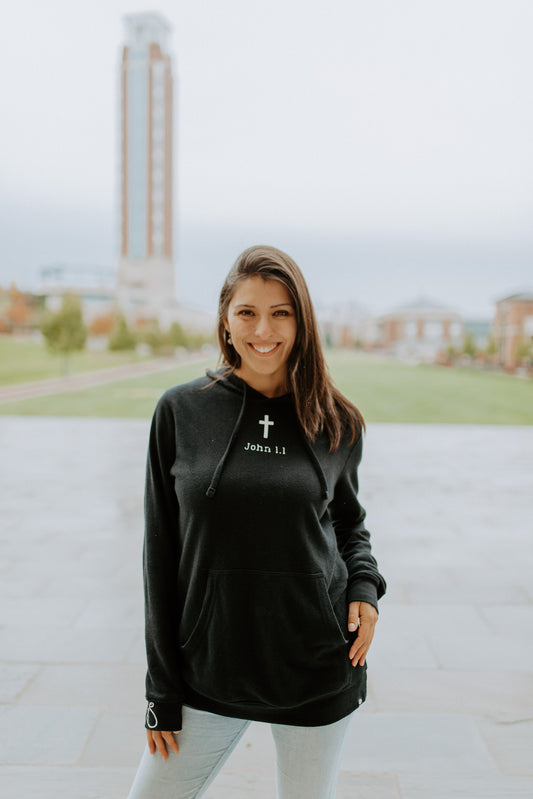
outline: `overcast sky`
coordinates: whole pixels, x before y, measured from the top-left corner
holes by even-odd
[[[171,38],[176,82],[175,176],[178,295],[188,302],[211,307],[227,268],[241,249],[253,243],[271,243],[288,250],[302,266],[318,302],[353,301],[380,311],[424,293],[471,315],[490,315],[495,298],[533,286],[533,47],[533,3],[529,0],[268,0],[193,0],[150,2],[96,0],[83,5],[63,0],[17,0],[4,9],[0,39],[0,85],[2,104],[0,179],[0,283],[32,281],[41,265],[53,262],[115,266],[118,248],[118,69],[125,14],[149,10],[161,11],[174,27]]]

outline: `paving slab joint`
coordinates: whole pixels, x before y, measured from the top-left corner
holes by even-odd
[[[38,667],[35,673],[28,680],[25,684],[16,695],[14,700],[15,701],[9,704],[19,704],[19,701],[27,690],[31,688],[45,667],[45,665],[41,663],[37,664],[38,663],[34,664]]]
[[[75,766],[83,763],[84,757],[88,747],[91,741],[95,734],[97,728],[106,711],[104,708],[95,718],[94,722],[90,731],[86,738],[83,746],[80,751],[77,762],[73,764]]]

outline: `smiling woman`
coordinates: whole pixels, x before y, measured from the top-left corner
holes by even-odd
[[[234,372],[256,390],[270,397],[279,396],[287,392],[287,362],[296,338],[296,322],[295,311],[288,289],[276,279],[268,281],[259,276],[248,278],[238,285],[229,306],[225,326],[228,344],[234,347],[240,359],[240,365]]]
[[[363,420],[357,408],[334,387],[325,365],[312,304],[303,275],[289,256],[271,246],[246,249],[231,268],[220,295],[218,326],[223,365],[218,371],[166,391],[156,407],[151,429],[146,474],[144,570],[147,662],[145,725],[148,743],[129,799],[180,799],[201,797],[252,721],[271,722],[277,753],[279,799],[330,799],[334,795],[343,741],[352,714],[366,697],[366,659],[378,617],[377,602],[386,589],[374,558],[357,495],[357,469],[361,459]]]
[[[255,246],[244,251],[230,270],[220,293],[218,315],[218,337],[223,362],[233,373],[248,367],[248,361],[243,361],[242,354],[250,352],[252,343],[265,349],[277,341],[270,328],[275,324],[270,320],[277,310],[271,306],[276,304],[283,320],[285,313],[293,317],[294,337],[291,347],[283,347],[284,363],[280,360],[278,373],[268,386],[264,376],[260,377],[263,387],[272,390],[276,382],[276,392],[284,391],[280,378],[284,377],[286,381],[285,391],[291,393],[298,420],[307,436],[313,439],[321,432],[325,431],[330,440],[332,451],[339,446],[343,430],[348,429],[354,439],[364,426],[364,420],[356,406],[337,389],[330,378],[324,357],[315,314],[305,279],[297,264],[285,252],[269,246]],[[251,292],[253,287],[254,298],[261,306],[263,319],[255,333],[250,329],[248,339],[239,339],[239,350],[233,343],[230,331],[231,312],[237,291],[241,297],[243,316],[254,318],[255,311],[245,303],[252,300],[245,296],[244,285]],[[270,302],[265,301],[263,294],[267,290],[270,295]]]

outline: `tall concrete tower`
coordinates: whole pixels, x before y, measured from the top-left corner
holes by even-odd
[[[175,306],[172,228],[172,146],[173,120],[173,85],[171,57],[168,51],[169,25],[161,15],[150,12],[125,16],[126,39],[122,54],[121,75],[121,252],[119,265],[117,294],[119,305],[130,319],[137,317],[156,317],[165,325],[172,317]]]

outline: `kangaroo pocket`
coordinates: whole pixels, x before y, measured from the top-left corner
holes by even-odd
[[[252,704],[256,703],[279,707],[292,707],[341,691],[349,682],[351,676],[347,640],[340,625],[345,626],[344,601],[335,602],[342,618],[337,618],[328,594],[323,574],[279,573],[232,571],[210,571],[202,611],[191,634],[181,647],[184,679],[195,691],[219,701]]]

